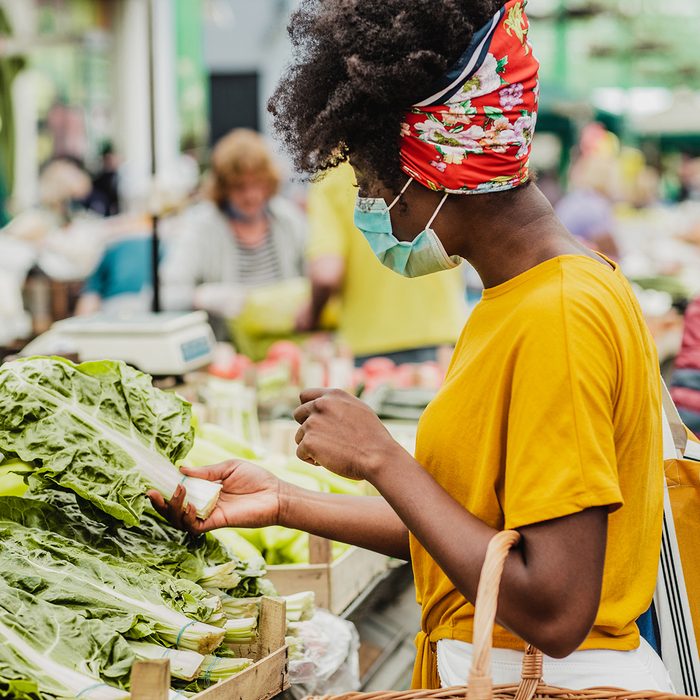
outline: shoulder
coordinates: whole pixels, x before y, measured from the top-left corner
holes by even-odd
[[[636,332],[640,323],[641,313],[630,286],[619,270],[615,270],[593,259],[582,256],[567,256],[549,262],[544,270],[532,279],[532,284],[524,285],[518,300],[518,317],[525,321],[523,330],[539,333],[555,333],[560,330],[570,337],[621,336],[625,331]]]
[[[184,221],[191,223],[219,221],[223,220],[223,215],[214,202],[207,200],[203,200],[190,207],[183,215]]]
[[[288,239],[290,235],[300,244],[304,243],[306,236],[306,219],[300,207],[293,202],[287,199],[278,196],[269,201],[269,212],[276,232],[282,233]]]
[[[300,207],[290,200],[280,196],[276,196],[270,200],[268,207],[273,218],[283,221],[292,222],[298,224],[303,224],[304,220],[304,215]]]
[[[213,245],[216,240],[223,239],[222,232],[225,232],[225,217],[216,205],[210,201],[202,201],[192,206],[182,214],[172,231],[172,238],[181,244],[187,243],[200,246],[204,240]]]

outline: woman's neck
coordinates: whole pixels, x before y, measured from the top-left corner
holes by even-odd
[[[486,289],[501,284],[545,261],[563,255],[583,255],[605,263],[603,259],[575,239],[559,221],[548,201],[536,186],[531,185],[508,194],[478,195],[461,198],[455,197],[440,226],[447,226],[445,241],[450,253],[463,257],[476,269]]]
[[[252,222],[237,221],[229,220],[229,225],[233,234],[241,245],[250,248],[254,248],[263,243],[268,233],[268,225],[267,218],[264,217]]]

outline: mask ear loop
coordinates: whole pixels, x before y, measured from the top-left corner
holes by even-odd
[[[388,208],[389,212],[393,208],[403,195],[406,191],[415,178],[411,177],[400,192],[391,203]]]
[[[438,215],[442,208],[445,202],[449,195],[447,191],[443,197],[440,203],[431,217],[429,221],[426,226],[426,229],[430,229],[434,221]]]

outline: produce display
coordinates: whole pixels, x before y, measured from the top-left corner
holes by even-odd
[[[6,364],[0,368],[0,568],[0,697],[24,700],[51,700],[62,698],[109,700],[129,697],[129,673],[134,660],[169,657],[173,673],[172,697],[185,697],[244,670],[252,661],[236,658],[231,645],[255,640],[260,597],[275,593],[265,574],[263,559],[232,532],[196,537],[170,527],[152,508],[144,492],[155,487],[168,498],[182,478],[174,464],[186,458],[194,438],[190,405],[176,395],[154,389],[148,377],[118,362],[94,362],[77,365],[59,358],[33,358]],[[204,515],[221,487],[199,479],[186,479],[187,496]],[[289,600],[290,621],[306,619],[313,613],[313,597],[298,595]],[[222,438],[222,434],[206,429],[206,435]]]

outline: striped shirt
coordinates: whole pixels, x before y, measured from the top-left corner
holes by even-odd
[[[243,286],[250,287],[264,286],[282,280],[282,275],[279,261],[271,235],[268,233],[260,245],[253,247],[249,247],[243,244],[234,235],[238,256],[238,270],[240,282]]]

